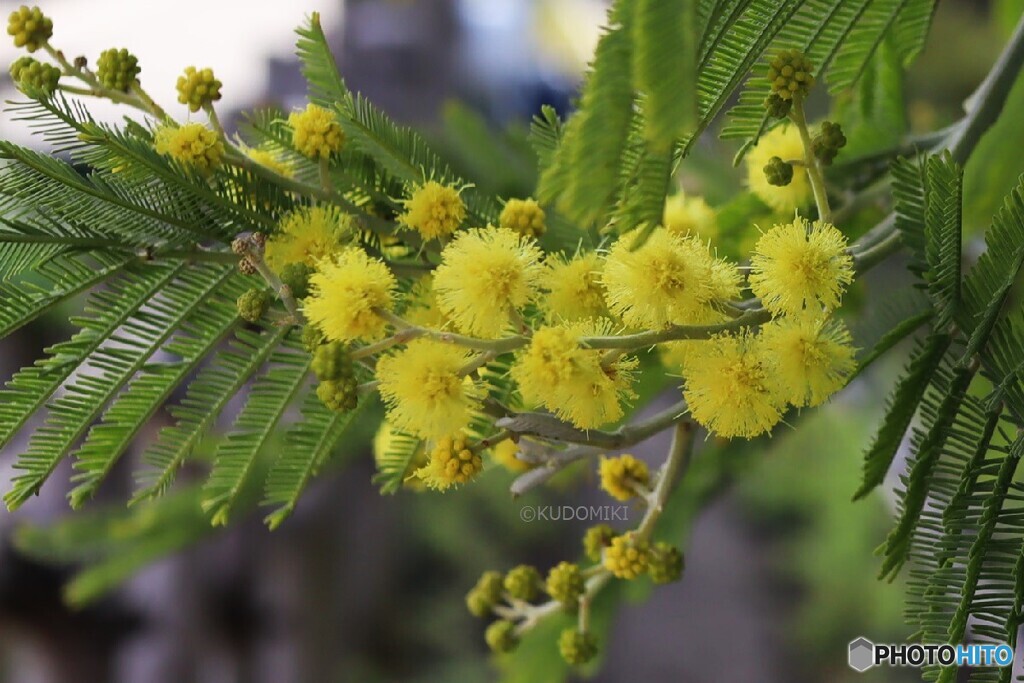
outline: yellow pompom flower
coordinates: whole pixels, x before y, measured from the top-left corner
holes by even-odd
[[[601,260],[596,252],[582,253],[570,260],[559,257],[550,260],[542,281],[542,287],[547,293],[541,302],[550,319],[568,321],[604,315],[606,311],[604,299],[605,293],[601,281]]]
[[[686,377],[683,394],[693,418],[713,433],[726,438],[739,437],[751,438],[769,430],[780,421],[785,402],[780,392],[772,363],[759,337],[747,330],[733,336],[725,335],[714,337],[703,345],[699,361],[690,363]]]
[[[345,139],[344,133],[334,113],[317,105],[311,103],[302,112],[292,112],[289,116],[288,122],[292,129],[292,142],[295,148],[303,155],[313,159],[322,158],[327,158],[341,150]]]
[[[434,272],[434,286],[442,312],[461,330],[469,334],[492,338],[500,336],[509,325],[512,313],[526,306],[536,296],[544,270],[541,262],[542,254],[534,242],[506,229],[488,228],[462,232],[442,252],[440,265]]]
[[[509,229],[527,237],[538,238],[544,234],[546,228],[545,223],[545,212],[534,199],[508,199],[500,215],[499,222],[500,227]]]
[[[284,217],[279,226],[279,232],[268,239],[265,249],[265,261],[275,272],[280,273],[283,267],[292,263],[303,263],[314,268],[320,260],[332,254],[340,248],[351,230],[351,220],[336,207],[320,205],[295,210]]]
[[[406,211],[397,218],[399,223],[418,232],[427,240],[449,236],[458,229],[466,216],[466,208],[458,189],[431,180],[414,189],[409,199],[402,201]]]
[[[792,223],[777,225],[760,237],[751,260],[750,282],[753,293],[761,299],[764,307],[775,314],[798,313],[807,308],[822,307],[828,311],[836,308],[846,287],[854,279],[853,258],[846,252],[847,238],[833,225],[816,220],[813,224],[798,216]]]
[[[804,150],[799,132],[795,125],[782,124],[762,136],[756,146],[747,153],[746,160],[748,186],[763,202],[778,213],[788,214],[807,205],[813,197],[812,191],[805,168],[795,165],[791,182],[784,186],[775,186],[768,183],[765,175],[764,168],[772,157],[778,157],[785,162],[804,159]]]
[[[633,249],[633,235],[626,235],[618,239],[607,256],[602,281],[607,291],[606,297],[609,310],[631,327],[663,328],[672,324],[700,324],[719,316],[715,305],[720,298],[733,298],[739,293],[739,277],[735,268],[723,262],[719,266],[697,237],[683,237],[659,228],[639,249]]]
[[[309,321],[319,327],[328,339],[335,341],[371,341],[382,336],[387,324],[374,309],[391,310],[397,281],[383,261],[371,257],[359,247],[347,247],[330,259],[323,259],[318,265],[318,270],[310,278],[311,294],[305,299],[304,312]]]
[[[613,458],[602,457],[599,467],[599,473],[602,489],[615,499],[622,501],[626,501],[639,495],[638,491],[647,488],[651,482],[647,463],[629,454],[624,454]]]
[[[666,198],[664,210],[663,225],[668,232],[683,236],[692,235],[697,236],[704,240],[715,240],[718,236],[718,230],[716,214],[703,198],[698,196],[686,196],[681,192]]]
[[[842,322],[808,314],[779,318],[764,326],[761,333],[765,352],[771,356],[783,396],[796,407],[821,405],[834,393],[843,387],[856,367],[855,350],[851,343],[850,333]]]
[[[602,364],[603,351],[579,347],[580,337],[608,333],[611,322],[586,320],[567,325],[542,327],[535,332],[527,349],[520,353],[511,373],[525,401],[544,406],[563,419],[582,429],[596,428],[622,417],[622,401],[632,397],[632,375],[637,365],[636,359],[621,358],[606,366]]]
[[[435,490],[444,491],[451,487],[469,482],[482,471],[483,465],[481,457],[470,449],[464,436],[452,437],[441,437],[431,450],[429,459],[426,465],[414,472],[427,486]]]
[[[294,178],[294,170],[289,162],[281,158],[274,152],[269,149],[258,147],[254,148],[248,147],[244,147],[243,152],[249,159],[281,176],[288,178]]]
[[[405,348],[378,361],[376,371],[380,394],[387,406],[389,420],[398,430],[427,439],[438,439],[460,432],[469,422],[477,400],[471,383],[464,381],[461,371],[470,359],[470,353],[464,348],[428,339],[416,339]]]
[[[491,452],[494,460],[511,472],[516,473],[521,473],[532,469],[533,465],[518,458],[519,446],[516,442],[511,439],[505,439],[492,447]]]
[[[224,147],[216,132],[198,123],[187,123],[180,126],[164,125],[157,129],[154,138],[154,147],[157,153],[170,157],[181,164],[195,168],[201,173],[208,174],[220,165],[224,152]]]

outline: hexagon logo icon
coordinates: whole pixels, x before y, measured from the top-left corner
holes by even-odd
[[[860,637],[849,643],[848,663],[851,668],[858,672],[863,672],[874,666],[874,658],[873,656],[874,644],[870,641],[863,637]]]

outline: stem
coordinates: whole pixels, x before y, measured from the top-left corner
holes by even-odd
[[[795,124],[800,134],[804,149],[804,162],[817,206],[820,220],[831,223],[832,217],[823,174],[818,160],[814,154],[812,142],[806,121],[803,105],[803,98],[799,95],[795,95],[790,113],[790,118]]]
[[[637,537],[642,540],[649,540],[655,525],[663,512],[664,506],[678,479],[680,472],[684,470],[689,462],[696,430],[693,424],[687,420],[676,424],[673,437],[673,441],[667,458],[660,471],[656,485],[647,500],[648,506],[647,511],[636,531]]]
[[[855,252],[851,250],[854,260],[855,267],[858,272],[862,272],[870,269],[884,260],[893,253],[898,250],[902,243],[901,235],[898,232],[894,231],[876,243],[860,251]]]
[[[422,336],[431,338],[441,342],[450,343],[473,349],[501,353],[509,352],[524,346],[527,340],[521,336],[515,336],[491,340],[477,338],[416,326],[397,315],[384,309],[376,309],[377,314],[393,325],[398,330],[411,334],[413,338]]]
[[[132,84],[132,90],[138,98],[150,111],[153,115],[162,121],[168,120],[170,118],[162,107],[153,100],[145,90],[141,86],[137,80]]]
[[[983,82],[965,103],[966,116],[961,125],[942,146],[950,150],[955,160],[962,164],[966,161],[982,136],[999,117],[1009,93],[1016,81],[1024,62],[1024,16],[1022,16],[1017,25],[1011,38]]]
[[[621,349],[627,350],[652,346],[659,343],[676,340],[697,339],[707,339],[717,334],[762,324],[771,320],[771,315],[764,309],[758,308],[744,312],[740,317],[729,321],[710,325],[692,326],[674,325],[663,330],[648,331],[629,335],[584,337],[580,339],[580,344],[588,348]]]
[[[330,175],[330,163],[328,157],[320,157],[318,165],[320,183],[322,188],[325,192],[333,195],[334,193],[333,186]]]
[[[223,141],[228,142],[228,138],[212,103],[204,103],[203,108],[204,111],[207,115],[212,127]]]

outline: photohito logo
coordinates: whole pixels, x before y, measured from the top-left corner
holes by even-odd
[[[879,665],[920,667],[927,665],[939,664],[945,666],[954,665],[981,667],[1003,667],[1012,664],[1014,654],[1012,648],[1005,644],[938,645],[932,644],[875,644],[863,637],[859,637],[849,643],[848,658],[849,666],[860,673]]]

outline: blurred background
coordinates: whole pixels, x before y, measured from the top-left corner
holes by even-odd
[[[80,566],[42,562],[17,550],[24,530],[66,519],[66,465],[38,497],[14,515],[0,511],[0,683],[296,683],[332,681],[509,681],[541,683],[569,680],[550,638],[527,643],[517,658],[497,662],[485,651],[482,623],[467,615],[462,597],[482,570],[528,562],[543,568],[577,556],[585,522],[522,522],[520,512],[525,505],[602,503],[589,470],[577,469],[551,489],[513,502],[506,491],[512,475],[496,469],[468,488],[445,496],[407,492],[383,498],[373,485],[368,428],[332,463],[282,529],[269,534],[257,514],[149,566],[97,601],[73,610],[65,605],[64,587]],[[648,596],[644,590],[620,590],[599,609],[608,627],[601,670],[587,673],[599,682],[647,681],[791,683],[856,680],[846,664],[846,643],[862,634],[877,643],[903,640],[901,585],[877,582],[874,550],[890,525],[892,484],[856,505],[849,503],[882,402],[905,355],[905,349],[886,358],[823,409],[800,417],[800,430],[780,429],[772,439],[739,449],[704,444],[690,476],[711,485],[682,487],[670,523],[688,552],[685,578]],[[133,0],[47,0],[42,9],[55,20],[54,43],[68,54],[95,57],[106,47],[126,47],[140,58],[143,85],[178,118],[188,115],[172,96],[175,78],[185,65],[210,66],[224,83],[221,118],[238,124],[240,111],[269,103],[289,109],[304,103],[305,86],[292,53],[293,29],[309,11],[319,11],[350,89],[361,91],[398,120],[418,126],[466,178],[501,196],[527,196],[535,182],[534,160],[524,137],[530,118],[545,103],[567,113],[607,8],[600,0],[176,0],[173,4]],[[941,2],[929,44],[903,81],[910,131],[933,130],[958,118],[962,102],[984,75],[1024,7],[1023,0]],[[983,226],[1024,168],[1024,86],[1017,84],[999,128],[985,140],[967,167],[965,216],[971,227]],[[736,148],[707,135],[683,169],[680,183],[717,205],[742,185],[731,160]],[[0,382],[37,357],[40,348],[69,336],[70,307],[0,342]],[[86,513],[114,524],[132,485],[127,466]],[[893,262],[858,285],[861,300],[903,281],[903,264]],[[0,136],[33,145],[29,127],[0,113]],[[912,670],[889,669],[863,674],[870,681],[917,680]],[[6,481],[23,440],[0,452],[0,480]],[[658,437],[634,452],[653,461],[663,458],[667,439]],[[95,117],[116,122],[125,112],[110,104],[89,102]],[[19,98],[9,81],[0,81],[0,100]],[[0,62],[14,61],[16,50],[4,39]],[[3,15],[20,3],[2,0]]]

